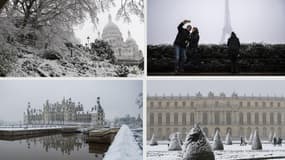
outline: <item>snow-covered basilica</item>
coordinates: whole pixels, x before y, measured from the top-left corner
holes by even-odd
[[[76,102],[73,102],[71,98],[67,99],[63,98],[64,99],[60,102],[51,103],[47,100],[45,104],[43,104],[43,108],[41,109],[32,108],[30,103],[29,101],[28,106],[26,112],[24,112],[24,123],[27,124],[58,124],[62,125],[69,124],[85,124],[100,128],[100,127],[104,127],[105,121],[105,114],[103,109],[100,103],[100,97],[97,97],[97,105],[96,105],[85,112],[83,106],[79,101],[76,105]]]
[[[112,18],[110,14],[109,16],[109,21],[107,24],[103,29],[102,35],[102,39],[110,44],[113,51],[114,51],[115,61],[118,65],[119,64],[136,65],[141,63],[143,60],[143,55],[136,42],[132,37],[130,31],[128,31],[128,37],[125,42],[122,35],[122,34],[119,28],[112,20]],[[98,35],[100,39],[100,32]]]

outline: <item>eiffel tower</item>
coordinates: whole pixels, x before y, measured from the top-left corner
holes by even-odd
[[[225,43],[227,37],[231,34],[232,31],[231,20],[229,6],[229,0],[225,0],[225,11],[224,20],[224,24],[222,36],[220,41],[221,45],[223,43]]]

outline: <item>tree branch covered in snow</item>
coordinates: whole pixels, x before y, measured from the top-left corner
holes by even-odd
[[[117,19],[121,19],[121,17],[124,21],[125,22],[130,23],[131,21],[131,15],[135,15],[139,17],[141,21],[144,21],[144,0],[121,0],[121,5],[117,13]]]

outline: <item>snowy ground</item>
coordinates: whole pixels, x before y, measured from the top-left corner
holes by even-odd
[[[110,64],[108,60],[101,61],[97,60],[92,60],[91,55],[87,52],[81,49],[74,50],[73,57],[70,56],[70,51],[65,48],[61,48],[60,56],[61,54],[63,58],[53,60],[42,58],[42,52],[45,50],[42,50],[27,46],[19,44],[17,44],[18,52],[17,57],[17,61],[11,72],[6,76],[11,77],[37,77],[41,76],[48,77],[113,77],[118,76],[116,72],[121,65]],[[131,77],[143,77],[144,72],[136,66],[128,66],[129,74],[126,76]]]
[[[128,126],[124,125],[120,128],[120,129],[116,136],[115,136],[114,140],[108,150],[105,155],[104,160],[141,160],[143,159],[142,155],[142,151],[136,141],[131,130],[130,130]]]
[[[285,144],[282,145],[284,146],[277,146],[275,147],[271,144],[269,144],[265,142],[263,142],[263,150],[259,151],[255,151],[251,150],[251,145],[244,146],[240,146],[238,142],[239,141],[235,141],[233,145],[224,145],[224,151],[214,151],[216,160],[229,160],[246,158],[265,157],[270,157],[285,156]],[[180,160],[182,159],[182,155],[181,151],[168,151],[168,145],[167,147],[168,142],[164,141],[160,141],[158,146],[151,146],[147,145],[147,160]]]

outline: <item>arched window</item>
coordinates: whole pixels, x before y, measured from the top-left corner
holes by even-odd
[[[251,123],[251,115],[248,111],[247,116],[247,124],[250,125]]]
[[[154,102],[150,102],[150,107],[153,107],[154,106]]]
[[[256,112],[255,115],[255,125],[259,124],[259,113]]]
[[[267,137],[267,128],[265,126],[263,129],[263,135],[262,133],[263,137]]]
[[[186,115],[185,111],[182,115],[182,124],[185,125],[186,125]]]
[[[170,125],[170,113],[166,113],[166,125]]]
[[[226,114],[226,124],[229,125],[231,124],[231,112],[227,111]]]
[[[281,113],[278,112],[277,115],[277,124],[280,125],[281,125]]]
[[[176,107],[178,106],[178,102],[176,100],[174,103],[175,108]]]
[[[203,113],[202,120],[203,125],[207,125],[208,123],[208,119],[207,112],[203,112],[202,115]]]
[[[244,120],[243,115],[243,113],[241,111],[239,114],[239,124],[241,125],[245,124],[242,122],[244,122],[243,118]]]
[[[266,114],[265,111],[262,115],[262,120],[263,124],[261,125],[266,125]]]
[[[171,132],[170,129],[171,128],[166,128],[166,136],[169,136]]]
[[[150,135],[149,133],[149,140],[151,138],[154,133],[154,128],[150,128],[150,133],[149,131]]]
[[[251,131],[252,132],[250,127],[248,127],[247,130],[247,136],[249,137],[251,135]]]
[[[244,129],[242,126],[240,129],[240,136],[243,136],[241,137],[245,136]]]
[[[162,125],[162,113],[158,113],[158,125]]]
[[[270,125],[273,125],[274,123],[274,116],[272,112],[270,114]]]
[[[282,136],[282,131],[280,127],[277,129],[277,134],[278,136]]]
[[[154,125],[154,114],[152,113],[150,113],[150,125]]]
[[[174,113],[174,125],[178,125],[178,113]]]
[[[215,124],[218,125],[220,124],[220,113],[218,111],[214,113],[215,119]]]
[[[190,114],[190,124],[193,125],[195,124],[195,120],[194,113],[192,111]]]
[[[161,138],[162,136],[162,129],[160,128],[158,128],[157,138]]]

